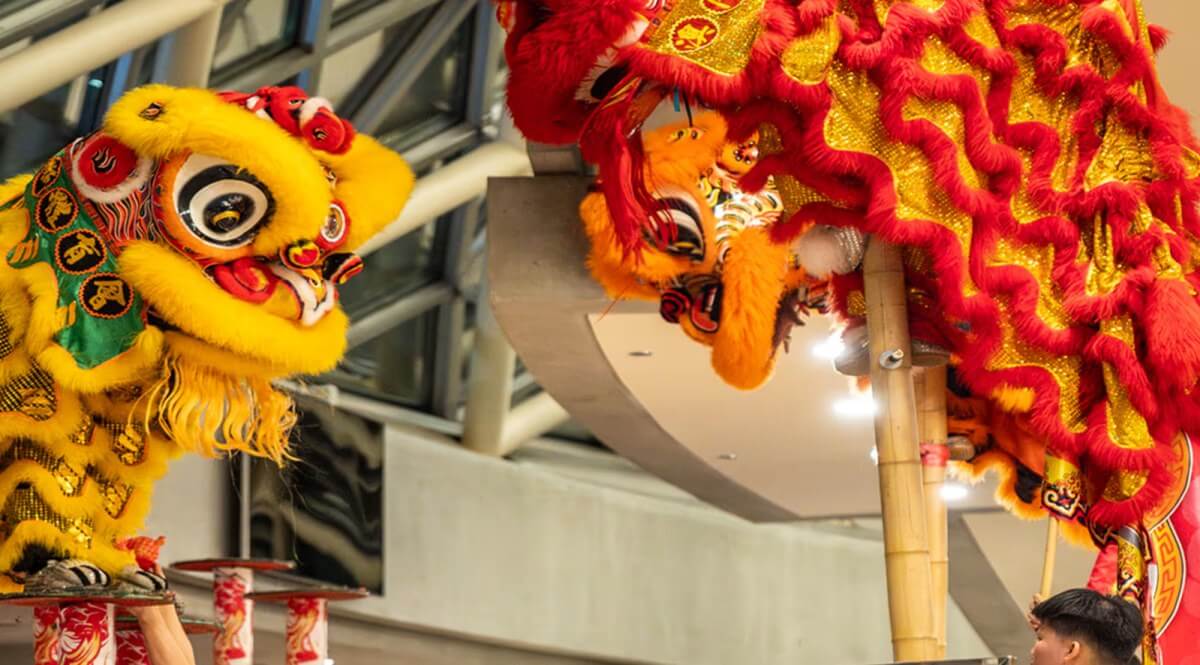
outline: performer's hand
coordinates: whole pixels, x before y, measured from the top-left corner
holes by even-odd
[[[1040,594],[1035,593],[1033,596],[1026,615],[1027,620],[1032,630],[1037,631],[1040,626],[1040,621],[1034,616],[1033,611],[1044,599]]]

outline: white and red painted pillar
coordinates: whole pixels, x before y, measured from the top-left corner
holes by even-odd
[[[214,615],[223,628],[214,641],[213,660],[214,665],[252,665],[254,648],[253,623],[254,600],[247,595],[253,592],[255,571],[286,570],[294,568],[294,563],[259,559],[205,559],[175,563],[172,567],[177,570],[193,572],[209,572],[213,573]]]

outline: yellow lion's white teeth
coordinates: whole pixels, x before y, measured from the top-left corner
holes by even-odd
[[[271,263],[270,268],[272,273],[288,284],[299,300],[300,308],[299,322],[306,327],[314,325],[333,309],[336,302],[336,289],[334,285],[319,277],[313,277],[311,269],[300,273],[279,263]]]

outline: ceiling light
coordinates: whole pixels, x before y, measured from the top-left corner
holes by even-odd
[[[829,360],[833,360],[839,357],[844,350],[845,346],[840,335],[836,333],[829,336],[828,338],[812,347],[812,352],[815,357]]]
[[[873,464],[877,466],[879,457],[877,447],[873,446],[870,451],[869,456]]]
[[[969,488],[961,483],[944,483],[940,489],[940,497],[947,503],[963,501],[969,494]]]
[[[877,410],[877,406],[870,393],[862,393],[838,400],[833,405],[834,414],[847,418],[868,418],[874,416]]]

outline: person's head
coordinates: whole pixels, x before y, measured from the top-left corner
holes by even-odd
[[[1130,665],[1143,636],[1143,621],[1139,610],[1134,604],[1114,596],[1106,596],[1089,589],[1071,589],[1058,594],[1037,605],[1031,612],[1037,623],[1037,639],[1031,651],[1033,665]]]

